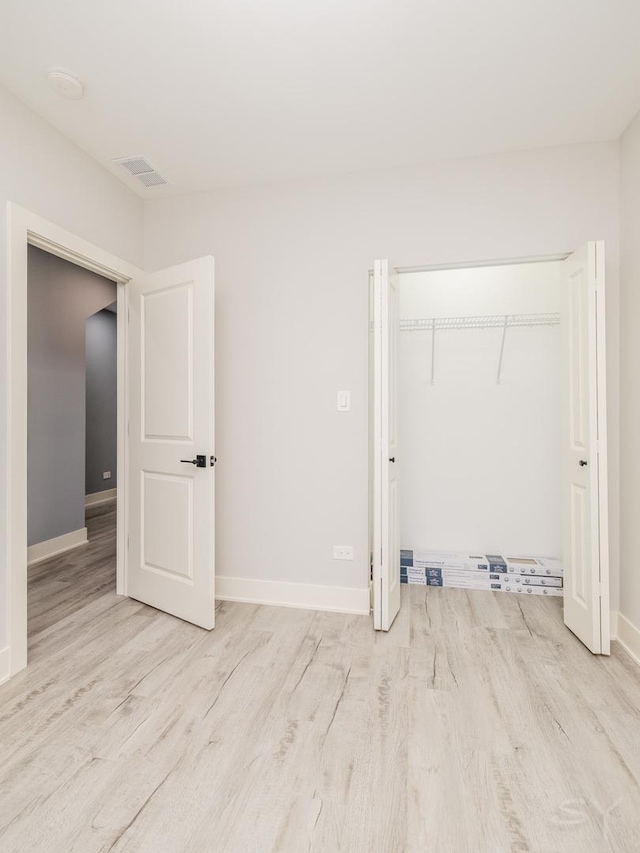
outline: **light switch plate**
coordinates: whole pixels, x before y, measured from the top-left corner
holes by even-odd
[[[350,391],[343,390],[337,392],[337,410],[340,412],[347,412],[351,410],[351,396]]]

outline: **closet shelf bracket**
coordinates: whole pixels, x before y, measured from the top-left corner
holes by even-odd
[[[506,332],[508,327],[509,315],[505,315],[501,340],[501,345],[498,366],[496,384],[500,384],[505,344],[506,336]]]

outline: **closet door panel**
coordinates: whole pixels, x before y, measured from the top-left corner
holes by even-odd
[[[588,243],[565,261],[563,326],[565,391],[563,505],[563,557],[565,564],[564,622],[593,653],[608,654],[610,649],[609,598],[606,410],[604,276],[604,243]]]
[[[374,263],[373,302],[373,418],[374,423],[373,462],[373,601],[374,627],[378,630],[389,630],[400,608],[400,556],[398,498],[399,480],[399,455],[397,421],[397,355],[399,322],[397,275],[385,259]]]

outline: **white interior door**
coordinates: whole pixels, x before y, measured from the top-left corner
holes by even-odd
[[[565,415],[564,441],[563,556],[565,567],[564,622],[593,653],[610,654],[607,467],[604,242],[590,242],[570,256],[565,263],[564,289]]]
[[[386,259],[374,262],[373,301],[373,429],[374,433],[373,452],[373,601],[374,629],[389,630],[400,608],[400,552],[398,516],[398,477],[399,465],[398,452],[396,383],[398,331],[398,288],[397,275]]]
[[[128,368],[129,460],[127,595],[202,627],[213,629],[215,612],[214,435],[214,258],[206,257],[132,280],[129,287]]]

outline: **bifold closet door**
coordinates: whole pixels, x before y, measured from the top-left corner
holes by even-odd
[[[377,260],[374,264],[373,297],[373,494],[373,605],[374,629],[389,630],[400,608],[400,566],[398,472],[399,468],[397,422],[397,355],[399,320],[397,275],[386,260]]]
[[[570,256],[564,263],[563,295],[564,299],[563,328],[565,389],[563,500],[563,557],[565,565],[564,622],[594,654],[609,654],[610,650],[606,404],[605,317],[605,270],[603,242],[590,242]]]
[[[215,611],[214,418],[214,261],[210,256],[151,274],[144,274],[129,284],[129,318],[127,340],[129,442],[127,511],[128,535],[126,591],[130,597],[207,629],[213,628]]]

